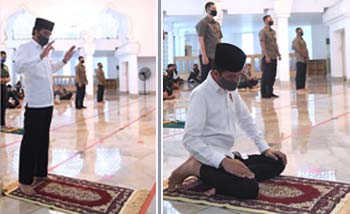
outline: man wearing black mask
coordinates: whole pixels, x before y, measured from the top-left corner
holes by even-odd
[[[7,106],[8,96],[7,90],[6,88],[6,84],[11,81],[8,68],[5,64],[6,59],[7,55],[5,51],[1,51],[1,75],[0,79],[1,83],[1,90],[0,94],[1,98],[1,118],[0,116],[1,127],[7,128],[6,127],[6,122],[5,124],[6,117],[5,115]]]
[[[186,120],[185,131],[183,139],[184,145],[191,155],[189,159],[174,171],[169,178],[169,190],[173,190],[179,185],[189,176],[197,176],[205,183],[213,188],[212,194],[218,193],[233,196],[239,198],[256,198],[259,190],[258,182],[278,175],[284,170],[286,162],[286,156],[282,152],[269,148],[262,134],[258,132],[256,125],[253,120],[247,107],[236,89],[239,83],[239,79],[246,57],[243,51],[237,47],[230,44],[220,43],[216,47],[214,63],[214,67],[205,81],[193,90],[190,96]],[[237,132],[236,124],[255,142],[260,154],[252,155],[246,157],[236,152],[233,154],[231,150],[235,141],[235,136]]]
[[[275,81],[277,66],[277,56],[281,61],[281,55],[277,43],[276,36],[276,32],[270,27],[274,24],[272,18],[269,14],[263,17],[265,25],[263,29],[259,33],[259,37],[263,56],[262,61],[262,70],[263,72],[261,82],[261,94],[262,98],[269,98],[273,97],[277,98],[278,96],[273,93],[273,88]]]
[[[201,70],[202,71],[201,76],[201,83],[206,79],[209,72],[212,69],[214,60],[215,50],[216,45],[221,42],[221,38],[223,37],[221,30],[220,25],[214,18],[217,14],[216,5],[212,2],[207,2],[205,5],[205,10],[207,14],[205,18],[201,19],[197,25],[196,24],[196,29],[200,46],[200,50],[201,52],[200,56]]]
[[[198,64],[194,64],[193,66],[193,70],[190,74],[188,78],[188,82],[191,83],[198,83],[200,82],[199,77],[200,71],[198,67]]]
[[[306,92],[305,86],[306,78],[306,72],[307,64],[306,64],[309,58],[308,51],[305,40],[303,38],[303,29],[299,27],[297,28],[296,29],[296,38],[293,40],[292,47],[295,52],[296,58],[297,58],[296,69],[296,80],[295,78],[296,84],[296,89],[298,94]]]
[[[65,54],[62,61],[54,62],[49,58],[49,54],[53,47],[53,42],[48,42],[54,26],[53,22],[41,18],[37,18],[32,33],[32,40],[20,46],[16,52],[14,63],[14,71],[22,75],[24,89],[25,93],[24,102],[25,109],[24,118],[24,133],[20,147],[19,176],[20,190],[27,195],[34,195],[35,191],[32,186],[34,178],[43,179],[47,178],[48,168],[48,151],[49,147],[50,131],[54,101],[53,84],[52,73],[61,69],[70,59],[74,53],[75,46],[72,46]]]
[[[83,56],[79,56],[78,61],[79,59],[79,63],[75,68],[76,75],[75,78],[76,90],[76,94],[75,105],[76,109],[84,109],[86,108],[83,104],[84,99],[86,90],[86,86],[88,83],[88,81],[86,75],[86,70],[84,64],[84,58]]]

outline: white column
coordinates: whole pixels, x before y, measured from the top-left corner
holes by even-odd
[[[167,39],[168,45],[168,64],[171,63],[173,63],[174,59],[174,36],[173,31],[168,31]]]
[[[138,69],[137,56],[133,54],[132,54],[128,56],[128,79],[129,93],[133,95],[138,95],[139,91],[139,86]]]
[[[94,93],[94,84],[93,82],[94,72],[93,55],[95,51],[95,48],[96,44],[94,43],[86,43],[83,48],[84,54],[85,63],[84,63],[86,70],[86,74],[88,82],[88,84],[86,87],[86,91],[88,95],[93,95]]]
[[[346,71],[346,76],[347,80],[350,80],[350,25],[349,27],[350,22],[350,18],[348,18],[348,24],[346,25],[345,34],[345,45],[344,43],[345,51],[345,60],[344,64]]]
[[[181,32],[179,36],[179,55],[177,56],[185,56],[185,33],[183,32]]]
[[[290,74],[289,53],[289,49],[288,28],[288,20],[289,14],[277,14],[277,20],[278,24],[277,29],[277,41],[281,55],[282,59],[281,61],[278,61],[278,66],[277,64],[278,70],[278,75],[280,80],[283,81],[290,81]]]
[[[7,40],[6,36],[5,31],[5,26],[3,22],[0,22],[0,50],[5,50],[6,48],[6,38]]]
[[[282,60],[277,62],[277,77],[282,81],[289,82],[290,80],[290,75],[289,54],[289,50],[288,27],[288,19],[290,15],[292,7],[293,0],[274,0],[273,3],[273,9],[277,20],[275,20],[277,24],[276,28],[277,34],[277,43],[279,47],[279,50],[281,54]]]
[[[330,38],[331,62],[331,76],[334,77],[342,77],[343,75],[343,70],[342,51],[342,45],[341,30],[337,29],[336,31],[335,29],[331,27],[330,30]]]
[[[138,67],[137,57],[139,52],[139,44],[136,42],[129,42],[118,48],[119,49],[115,52],[115,56],[119,59],[119,64],[120,70],[119,68],[120,74],[119,72],[120,90],[122,92],[128,92],[133,95],[138,95],[139,91]]]
[[[221,1],[219,0],[218,0],[214,2],[216,3],[215,4],[217,12],[217,16],[214,17],[214,19],[221,25],[219,26],[223,26],[224,10],[223,12]]]
[[[128,92],[128,81],[127,76],[128,78],[128,74],[127,67],[128,69],[127,63],[124,59],[123,61],[122,58],[119,58],[119,91],[124,93]]]
[[[174,35],[175,42],[174,47],[175,45],[175,56],[180,56],[180,36],[179,32],[176,32]],[[173,61],[172,59],[171,63]]]

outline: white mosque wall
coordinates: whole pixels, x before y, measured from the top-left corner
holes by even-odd
[[[138,72],[141,68],[145,67],[149,67],[152,72],[150,79],[146,81],[146,92],[155,92],[157,89],[157,85],[156,81],[157,77],[156,62],[156,57],[138,57]],[[138,81],[139,87],[139,91],[142,92],[143,92],[144,88],[144,82],[139,79]]]
[[[158,27],[157,29],[158,21],[157,21],[158,17],[157,0],[120,0],[118,1],[114,1],[120,13],[125,14],[129,17],[132,24],[132,32],[134,37],[133,40],[139,42],[140,46],[139,56],[156,56],[158,52],[157,42],[158,40]]]
[[[341,0],[331,7],[327,9],[323,16],[323,22],[329,26],[330,50],[331,69],[331,73],[332,77],[339,77],[346,78],[349,82],[350,78],[350,64],[349,66],[350,58],[350,0]]]
[[[304,31],[304,38],[307,44],[309,51],[310,57],[313,59],[325,59],[329,58],[329,48],[326,44],[326,39],[329,38],[329,29],[326,25],[322,24],[318,24],[314,25],[290,25],[288,29],[288,40],[290,44],[289,47],[289,53],[295,52],[292,49],[292,42],[295,37],[295,31],[296,27],[302,27]],[[243,44],[242,33],[234,33],[235,30],[223,31],[224,36],[222,42],[230,43],[240,47],[248,54],[261,54],[261,49],[258,34],[261,28],[257,28],[252,31],[247,33],[253,33],[253,53],[251,53],[247,50],[244,49],[251,44]],[[189,45],[192,46],[192,55],[199,55],[199,47],[198,38],[196,34],[189,34],[185,36],[185,45]]]
[[[107,58],[108,64],[107,62],[108,66],[108,71],[105,72],[108,74],[108,78],[111,79],[118,79],[119,77],[119,71],[117,69],[118,64],[118,60],[113,54],[112,56],[108,56]]]
[[[327,59],[330,57],[329,48],[329,43],[327,46],[326,41],[328,37],[329,39],[329,27],[323,24],[318,24],[320,25],[313,25],[311,26],[312,40],[312,49],[313,59]]]

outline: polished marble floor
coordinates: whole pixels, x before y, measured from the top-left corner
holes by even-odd
[[[136,189],[146,189],[151,190],[154,186],[156,179],[156,101],[155,95],[140,96],[136,98],[125,95],[119,95],[108,93],[105,104],[97,104],[94,99],[88,98],[85,103],[87,110],[75,110],[73,101],[65,101],[55,105],[51,131],[49,170],[52,173],[114,185],[124,186]],[[0,179],[4,184],[17,179],[20,140],[22,136],[18,135],[0,133]],[[62,212],[53,211],[39,206],[0,196],[0,214],[57,214]],[[23,109],[7,110],[7,123],[12,126],[21,127],[23,123]],[[155,197],[146,211],[151,214],[156,213]]]
[[[288,155],[288,164],[283,174],[302,177],[350,182],[350,84],[339,80],[328,80],[314,77],[308,81],[309,94],[299,95],[295,93],[293,81],[289,84],[276,82],[274,91],[281,96],[276,99],[260,99],[260,92],[244,91],[240,92],[258,126],[264,133],[266,140],[270,146],[279,149]],[[181,140],[183,135],[183,129],[163,129],[163,175],[166,179],[174,169],[181,163],[186,160],[189,154],[184,148]],[[189,214],[196,213],[200,214],[213,213],[222,214],[243,212],[234,212],[230,210],[178,202],[165,201],[163,207],[164,214]],[[189,90],[184,90],[176,93],[178,99],[164,102],[164,119],[186,120],[186,107],[188,102]],[[239,131],[233,150],[248,153],[257,153],[256,147],[243,131]]]

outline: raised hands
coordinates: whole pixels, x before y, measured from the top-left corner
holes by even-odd
[[[65,54],[63,60],[64,63],[68,63],[66,62],[69,61],[74,53],[75,53],[75,46],[72,46]]]
[[[40,55],[41,60],[42,59],[46,57],[46,55],[47,57],[49,53],[53,48],[52,44],[56,41],[51,41],[51,42],[47,44]]]

